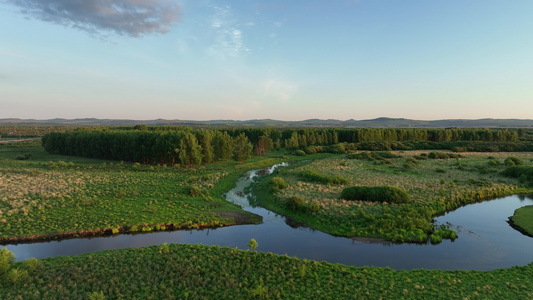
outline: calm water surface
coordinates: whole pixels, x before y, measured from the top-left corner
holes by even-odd
[[[400,244],[385,242],[372,243],[356,241],[349,238],[336,237],[304,227],[291,227],[285,217],[273,213],[263,208],[250,206],[242,191],[250,184],[260,171],[252,171],[238,181],[237,186],[226,195],[228,200],[241,206],[246,210],[262,216],[264,223],[259,225],[241,225],[214,229],[148,233],[142,234],[126,234],[115,236],[54,241],[29,244],[7,245],[20,261],[30,257],[42,258],[54,256],[67,256],[105,250],[147,246],[168,243],[216,245],[247,249],[247,242],[254,237],[258,243],[257,251],[269,252],[313,260],[350,265],[365,266],[389,267],[393,269],[402,269],[487,270],[510,267],[516,265],[523,266],[533,261],[533,239],[523,235],[509,226],[506,221],[518,207],[533,205],[532,197],[512,196],[466,206],[435,219],[440,225],[448,222],[460,237],[453,242],[447,240],[438,245]]]

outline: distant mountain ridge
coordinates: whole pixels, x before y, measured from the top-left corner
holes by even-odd
[[[215,120],[205,121],[183,120],[167,120],[163,119],[147,120],[113,119],[100,119],[92,118],[70,119],[63,119],[59,118],[44,120],[10,118],[0,119],[0,125],[51,126],[131,126],[136,125],[159,126],[182,126],[201,127],[206,126],[229,127],[336,127],[340,128],[359,127],[382,128],[393,128],[424,127],[434,128],[445,127],[501,127],[505,128],[520,127],[533,127],[533,119],[527,119],[448,119],[427,121],[398,118],[394,118],[380,117],[380,118],[365,120],[355,120],[351,119],[346,121],[331,119],[324,120],[320,119],[311,119],[299,121],[284,121],[269,119],[258,119],[241,121],[235,120]]]

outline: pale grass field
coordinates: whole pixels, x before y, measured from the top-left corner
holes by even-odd
[[[371,162],[366,160],[346,159],[345,156],[315,161],[305,166],[293,170],[282,176],[289,186],[280,192],[280,198],[284,199],[294,196],[300,196],[308,203],[317,202],[321,208],[342,214],[355,208],[373,206],[377,203],[357,201],[347,201],[339,199],[341,191],[348,186],[393,186],[406,190],[415,202],[438,202],[450,197],[460,197],[473,190],[472,179],[486,181],[486,186],[482,187],[486,191],[497,189],[519,187],[517,179],[503,177],[496,173],[482,174],[471,169],[487,163],[490,156],[497,159],[503,164],[492,170],[499,171],[505,169],[503,162],[505,158],[512,156],[521,158],[525,165],[532,165],[533,153],[459,153],[465,158],[444,160],[438,159],[418,160],[418,164],[412,170],[404,170],[402,166],[407,159],[430,151],[396,151],[395,154],[402,155],[402,158],[392,159],[392,165],[375,165]],[[351,183],[344,185],[335,185],[331,186],[301,181],[297,175],[301,170],[314,170],[329,176],[340,175],[348,179]],[[456,166],[458,160],[467,170],[459,170]],[[437,173],[437,169],[445,170],[445,173]]]

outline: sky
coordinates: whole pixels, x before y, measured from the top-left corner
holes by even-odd
[[[217,120],[223,119],[240,120],[263,119],[290,120],[321,119],[360,120],[384,117],[425,120],[499,118],[533,119],[533,0],[277,0],[259,1],[233,0],[0,0],[0,118],[44,119],[75,118]]]

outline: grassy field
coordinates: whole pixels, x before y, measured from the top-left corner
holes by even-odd
[[[503,176],[499,173],[510,164],[508,157],[516,157],[523,166],[532,165],[533,153],[461,153],[461,158],[431,159],[428,151],[412,151],[385,155],[391,158],[375,158],[363,156],[358,159],[350,159],[346,155],[294,165],[262,179],[254,188],[257,203],[275,212],[290,216],[299,222],[305,222],[313,228],[336,235],[352,237],[359,236],[376,237],[399,242],[413,241],[418,242],[425,242],[432,234],[436,234],[431,241],[439,242],[446,228],[436,232],[432,222],[433,216],[448,210],[452,210],[466,204],[490,198],[518,193],[533,193],[531,183]],[[341,190],[349,186],[390,186],[402,189],[410,195],[411,202],[406,204],[398,204],[362,201],[349,201],[340,199]],[[279,177],[286,184],[284,188],[272,187],[273,177]],[[314,172],[314,177],[308,175]]]
[[[268,299],[276,298],[289,299],[474,299],[530,299],[533,295],[533,265],[490,271],[451,271],[429,270],[397,271],[386,268],[353,267],[298,259],[267,253],[254,252],[215,246],[164,244],[145,248],[114,250],[76,256],[51,258],[13,263],[0,277],[0,298],[5,299]]]
[[[280,162],[280,158],[256,158],[241,164],[231,161],[227,161],[190,169],[115,162],[47,154],[36,142],[0,145],[0,240],[17,240],[101,234],[106,230],[115,232],[130,231],[144,231],[230,225],[240,223],[261,223],[259,217],[246,212],[222,199],[221,194],[234,186],[235,180],[247,170]]]
[[[517,209],[512,217],[510,218],[512,222],[513,226],[517,227],[523,232],[533,237],[533,206],[529,205],[531,206],[527,206]]]

